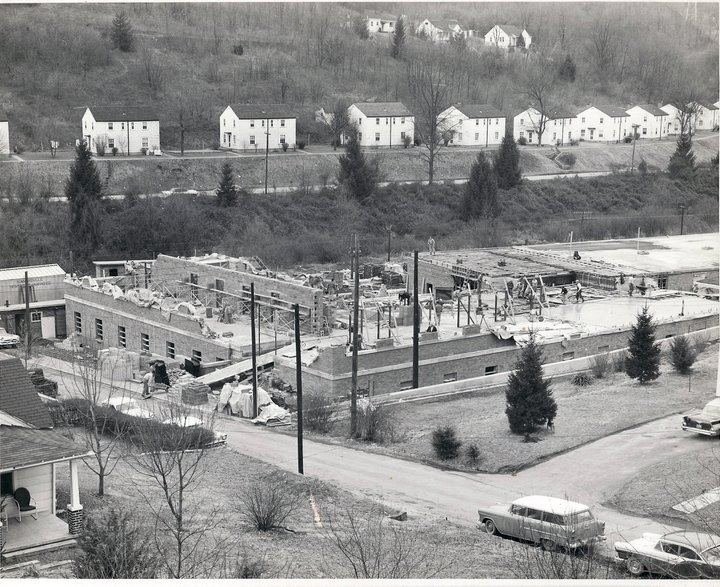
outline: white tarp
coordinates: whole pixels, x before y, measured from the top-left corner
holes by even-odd
[[[288,411],[271,402],[270,404],[265,405],[259,408],[259,416],[251,421],[255,424],[264,424],[269,426],[278,425],[285,425],[290,424],[290,415]]]
[[[253,414],[253,403],[252,386],[243,384],[234,386],[232,383],[227,383],[223,387],[220,393],[216,409],[218,411],[224,411],[228,407],[231,414],[243,417],[251,417]],[[273,402],[268,392],[261,387],[257,387],[257,400],[258,408]]]

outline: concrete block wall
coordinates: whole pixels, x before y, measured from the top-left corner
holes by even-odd
[[[187,289],[176,282],[188,281],[191,273],[198,274],[198,286],[205,287],[211,284],[214,289],[215,279],[224,279],[226,293],[243,294],[243,286],[248,287],[253,283],[257,295],[270,297],[272,293],[277,295],[279,300],[292,304],[298,303],[301,307],[301,314],[309,313],[308,330],[314,334],[318,333],[322,325],[323,307],[323,294],[321,290],[297,284],[244,272],[208,265],[194,261],[159,254],[153,267],[153,282],[157,284],[162,283],[170,292],[179,293]],[[285,319],[292,320],[292,311],[287,311]]]

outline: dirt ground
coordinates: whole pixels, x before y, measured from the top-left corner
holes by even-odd
[[[538,434],[538,442],[526,443],[523,438],[510,433],[505,412],[505,396],[502,390],[486,395],[419,404],[406,404],[390,408],[400,437],[399,441],[384,445],[346,440],[348,420],[340,420],[328,436],[308,432],[308,437],[318,441],[339,442],[358,448],[403,458],[465,470],[495,473],[521,469],[578,446],[631,427],[675,413],[701,407],[715,395],[718,361],[718,344],[711,344],[705,349],[694,366],[688,392],[688,377],[676,374],[665,358],[662,363],[660,379],[645,385],[639,384],[622,373],[612,373],[586,387],[574,386],[568,378],[555,380],[552,389],[558,408],[554,432],[542,431]],[[441,462],[435,457],[431,444],[432,433],[438,426],[453,426],[463,445],[459,459]],[[480,455],[478,464],[469,463],[463,452],[472,443],[478,447]]]

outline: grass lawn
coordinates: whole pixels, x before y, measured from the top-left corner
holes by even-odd
[[[339,421],[329,436],[307,433],[313,439],[347,443],[361,449],[432,464],[440,464],[454,468],[494,473],[518,470],[583,444],[648,421],[703,405],[715,395],[719,345],[713,344],[704,349],[694,367],[689,394],[687,377],[676,374],[665,359],[662,365],[660,379],[645,385],[639,385],[622,373],[613,373],[585,387],[574,386],[567,377],[554,381],[552,388],[558,407],[554,433],[539,432],[539,442],[527,443],[520,437],[510,433],[505,412],[505,396],[502,390],[486,396],[464,397],[455,400],[443,399],[434,403],[408,404],[390,407],[401,436],[400,441],[386,445],[346,441],[348,420]],[[465,446],[475,443],[480,453],[480,461],[475,465],[468,464],[463,457],[442,463],[435,458],[431,444],[432,431],[443,425],[452,425]]]
[[[270,466],[225,448],[218,448],[209,453],[204,477],[187,501],[204,516],[209,516],[213,509],[221,511],[213,523],[213,538],[236,537],[250,560],[263,560],[266,566],[265,577],[295,578],[352,577],[348,564],[338,563],[337,555],[330,545],[329,520],[348,507],[361,514],[371,510],[375,504],[331,485],[276,470]],[[406,522],[389,522],[409,531],[416,541],[413,549],[432,557],[431,564],[443,569],[438,576],[452,578],[471,578],[475,577],[510,578],[514,577],[513,544],[472,529],[452,525],[444,520],[427,517],[420,519],[409,518]],[[301,506],[286,525],[293,531],[256,532],[242,520],[237,500],[257,477],[273,472],[286,477],[295,490],[304,494]],[[158,504],[161,495],[153,489],[148,492],[143,480],[125,461],[121,461],[106,482],[107,495],[101,499],[95,495],[97,479],[89,469],[81,465],[81,498],[87,516],[97,515],[112,507],[119,507],[133,511],[144,526],[151,527],[153,517],[140,492],[144,491]],[[74,549],[31,556],[42,564],[74,557],[78,552]],[[65,466],[58,469],[58,504],[67,503],[69,483]],[[309,497],[314,496],[323,524],[323,528],[316,527]],[[51,576],[71,576],[72,567],[65,567]]]
[[[691,514],[686,514],[672,509],[672,506],[693,498],[720,486],[720,442],[716,439],[688,433],[687,442],[695,443],[698,447],[692,453],[680,456],[673,456],[658,464],[643,469],[617,492],[607,503],[609,507],[632,514],[667,520],[668,524],[681,525],[680,521],[689,521],[702,530],[720,533],[720,502],[713,503]]]

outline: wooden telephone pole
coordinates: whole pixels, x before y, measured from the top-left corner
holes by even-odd
[[[351,436],[355,437],[357,433],[357,397],[358,375],[358,356],[359,338],[358,334],[359,312],[359,251],[358,236],[355,232],[354,237],[353,259],[354,273],[353,304],[352,337],[352,368],[351,391]]]
[[[296,380],[297,402],[297,431],[298,472],[304,475],[303,440],[303,413],[302,390],[302,372],[301,351],[300,328],[299,305],[295,303],[294,308],[295,349],[296,357]]]
[[[250,297],[251,339],[252,367],[253,410],[253,417],[257,418],[258,414],[257,387],[257,371],[256,356],[257,352],[256,345],[255,316],[255,301],[254,282],[251,282],[250,287]]]
[[[412,382],[413,388],[419,388],[419,340],[420,318],[419,298],[418,277],[418,251],[414,250],[413,294],[413,345],[412,368]],[[458,304],[460,303],[458,298]]]

